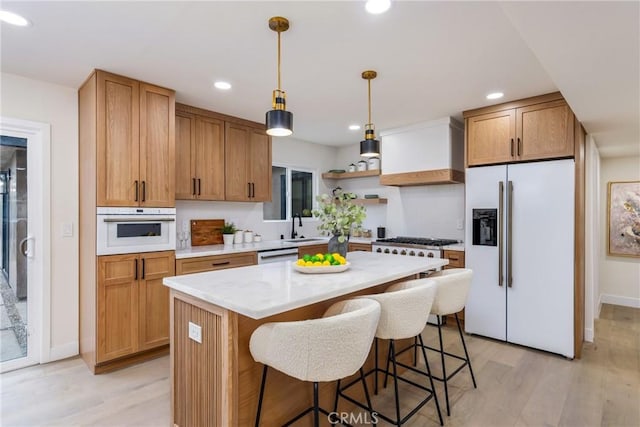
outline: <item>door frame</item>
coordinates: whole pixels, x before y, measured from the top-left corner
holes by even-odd
[[[28,336],[27,357],[0,363],[0,372],[5,372],[27,366],[49,361],[51,337],[50,325],[51,305],[51,244],[50,240],[51,218],[50,176],[51,144],[51,124],[0,116],[0,132],[5,135],[18,137],[27,139],[28,220],[28,235],[35,239],[28,242],[27,249],[32,255],[28,262],[27,324]]]

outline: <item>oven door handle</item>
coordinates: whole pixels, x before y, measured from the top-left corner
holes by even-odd
[[[108,223],[119,222],[173,222],[177,220],[175,218],[167,217],[163,217],[153,218],[145,217],[143,218],[104,218],[103,221]]]

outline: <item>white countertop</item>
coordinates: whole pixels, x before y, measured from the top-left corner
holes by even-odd
[[[227,245],[212,245],[191,247],[184,249],[177,249],[175,253],[175,258],[180,259],[216,255],[222,255],[234,253],[258,251],[263,250],[291,248],[295,248],[300,246],[304,246],[320,244],[328,242],[329,237],[322,236],[318,237],[314,237],[315,240],[307,241],[288,242],[284,240],[273,240],[250,243]],[[349,241],[353,243],[370,243],[376,239],[368,238],[351,238]]]
[[[456,244],[448,245],[442,247],[443,250],[464,251],[465,251],[465,247],[464,243],[460,243]]]
[[[248,317],[259,319],[364,289],[449,264],[448,260],[413,257],[365,252],[350,252],[347,257],[350,267],[345,272],[330,274],[305,274],[294,271],[290,261],[258,265],[164,278],[163,282],[165,286]]]

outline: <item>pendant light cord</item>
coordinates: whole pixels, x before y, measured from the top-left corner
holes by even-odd
[[[372,80],[368,79],[368,123],[371,124],[371,81]]]
[[[277,56],[277,89],[280,90],[281,86],[281,73],[280,69],[281,59],[281,33],[282,32],[278,31],[277,40],[278,45],[277,48],[278,51]]]

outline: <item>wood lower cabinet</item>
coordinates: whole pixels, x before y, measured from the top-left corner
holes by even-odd
[[[249,201],[258,202],[271,200],[271,140],[264,130],[234,123],[225,123],[225,199],[231,201]]]
[[[96,363],[99,364],[147,350],[167,345],[169,341],[169,289],[161,284],[163,278],[175,275],[175,259],[173,251],[136,254],[98,256],[98,267],[96,325]]]
[[[175,207],[174,190],[175,110],[175,96],[174,91],[102,71],[96,70],[80,89],[80,118],[81,136],[84,128],[95,134],[91,139],[96,145],[95,166],[90,166],[97,175],[96,206],[116,206]],[[81,92],[96,91],[87,97]],[[84,105],[88,102],[96,104]]]
[[[246,266],[257,265],[257,252],[243,252],[223,255],[217,255],[180,259],[176,260],[176,275],[190,274]]]
[[[445,269],[464,268],[465,264],[465,255],[464,251],[444,250],[443,253],[443,258],[449,259],[449,264],[443,267]],[[447,315],[447,321],[454,325],[456,324],[455,315]],[[464,322],[464,308],[458,313],[458,317],[461,322]]]
[[[328,252],[328,243],[320,244],[300,246],[298,248],[298,257],[301,258],[304,254],[314,255],[320,253],[324,254]]]
[[[569,157],[574,156],[574,114],[559,92],[464,112],[465,121],[466,163],[467,167]]]
[[[224,200],[225,196],[224,143],[224,122],[218,119],[177,111],[176,116],[176,199]]]
[[[371,252],[372,250],[372,245],[369,243],[355,243],[349,242],[348,245],[348,250],[349,252],[356,251],[364,251]]]

